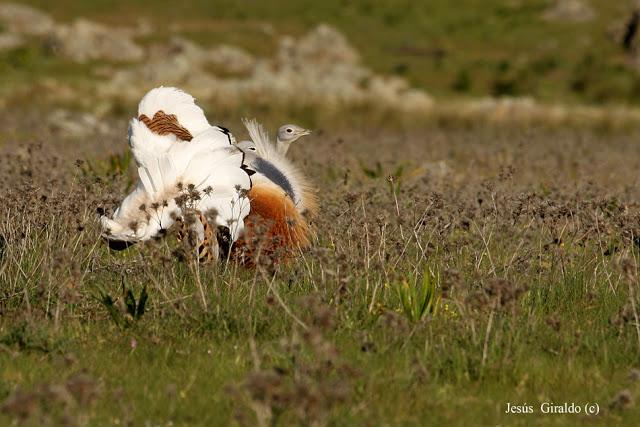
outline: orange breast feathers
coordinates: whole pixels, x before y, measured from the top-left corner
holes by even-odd
[[[249,191],[250,213],[245,219],[245,227],[244,234],[235,244],[235,255],[249,263],[255,263],[259,257],[268,257],[275,261],[288,259],[300,249],[309,246],[312,232],[309,225],[305,219],[298,211],[293,202],[280,187],[269,183],[258,183]]]

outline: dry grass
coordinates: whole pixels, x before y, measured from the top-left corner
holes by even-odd
[[[124,124],[114,120],[112,132],[97,139],[71,140],[50,133],[33,114],[6,112],[9,122],[0,157],[0,314],[0,400],[4,400],[0,421],[25,418],[33,423],[112,424],[118,423],[187,424],[325,424],[525,423],[532,418],[505,415],[506,402],[599,402],[602,412],[594,421],[603,424],[630,422],[637,417],[637,357],[639,349],[637,269],[640,226],[640,209],[637,179],[640,161],[636,132],[496,126],[478,123],[358,128],[325,127],[292,149],[294,158],[318,184],[321,203],[317,242],[290,265],[260,265],[252,271],[231,263],[204,267],[183,253],[174,238],[111,253],[98,235],[96,208],[111,209],[130,183],[125,156],[109,158],[107,153],[125,153]],[[402,302],[403,288],[420,284],[426,273],[435,287],[434,308],[408,316]],[[579,421],[585,416],[548,416],[539,420],[561,424]],[[139,300],[144,286],[149,296],[145,304]],[[143,305],[142,316],[130,309]]]

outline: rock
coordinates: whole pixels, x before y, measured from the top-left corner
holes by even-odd
[[[425,111],[431,109],[434,105],[434,101],[432,97],[428,95],[425,91],[417,89],[408,89],[401,97],[401,104],[398,108],[405,111],[418,111],[416,112]]]
[[[123,28],[119,29],[120,32],[130,38],[142,37],[146,37],[151,35],[154,33],[155,29],[150,21],[145,18],[139,18],[136,22],[135,27],[129,28]]]
[[[23,5],[15,3],[2,3],[0,6],[0,23],[2,27],[9,32],[18,34],[38,36],[43,36],[54,30],[54,21],[50,16],[36,9]]]
[[[13,33],[0,33],[0,52],[14,49],[23,46],[26,42],[25,38],[19,34]]]
[[[154,45],[150,50],[149,55],[151,59],[157,61],[166,59],[171,56],[172,57],[181,56],[187,61],[197,65],[201,64],[205,51],[204,49],[195,43],[189,40],[179,36],[173,36],[166,45]]]
[[[0,50],[10,49],[21,45],[25,42],[22,36],[35,36],[46,40],[48,46],[56,52],[77,62],[85,62],[98,59],[125,62],[142,60],[144,56],[144,50],[132,40],[133,35],[148,34],[152,29],[147,21],[140,20],[137,27],[133,29],[112,29],[100,24],[83,19],[78,19],[70,25],[56,25],[53,19],[48,15],[36,9],[27,6],[14,3],[0,3],[0,25],[7,30],[0,37]]]
[[[199,66],[193,64],[187,56],[181,54],[154,58],[140,65],[130,68],[116,71],[112,78],[98,87],[99,95],[106,97],[114,97],[134,101],[139,97],[140,93],[160,85],[180,87],[185,90],[190,91],[187,82],[204,74],[209,77]],[[200,90],[196,89],[193,93],[199,96]]]
[[[60,132],[69,137],[82,137],[100,134],[107,134],[110,130],[108,125],[98,120],[94,115],[87,113],[76,113],[60,109],[52,112],[48,117],[47,121],[51,130],[55,132]]]
[[[251,54],[240,48],[228,45],[222,45],[209,49],[205,49],[191,41],[181,37],[172,37],[168,45],[160,46],[154,46],[151,50],[150,57],[155,60],[161,60],[171,56],[180,56],[186,61],[195,66],[212,66],[218,71],[224,74],[245,74],[250,73],[255,64],[255,59]]]
[[[360,60],[358,52],[352,47],[341,33],[332,27],[325,24],[321,24],[297,41],[289,37],[283,38],[280,44],[280,49],[278,55],[278,59],[284,63],[296,63],[296,65],[305,66],[317,65],[324,66],[331,66],[334,64],[358,65]]]
[[[256,62],[253,56],[244,50],[230,45],[221,45],[209,50],[207,53],[207,62],[225,70],[230,73],[239,74],[243,74],[251,72]]]
[[[83,63],[92,60],[103,60],[123,62],[140,61],[144,56],[144,50],[139,46],[125,33],[85,19],[79,19],[70,25],[64,25],[57,27],[53,35],[52,43],[56,52],[77,62]]]
[[[168,45],[155,46],[150,49],[148,61],[141,65],[123,70],[116,71],[112,79],[100,87],[100,93],[107,97],[125,98],[130,101],[135,101],[145,89],[160,85],[174,85],[194,94],[198,98],[221,104],[223,108],[232,109],[248,101],[257,105],[281,106],[288,105],[334,108],[357,105],[367,105],[383,109],[397,109],[403,111],[424,111],[430,108],[433,102],[425,92],[411,88],[407,81],[401,78],[375,75],[371,70],[361,65],[358,53],[337,30],[325,25],[321,25],[298,40],[288,37],[282,39],[276,55],[272,58],[257,59],[241,49],[225,45],[206,49],[184,38],[173,37]]]
[[[543,15],[544,19],[552,21],[558,20],[560,21],[583,22],[589,21],[595,18],[596,14],[592,7],[584,0],[554,0],[553,4],[545,11]]]
[[[426,93],[410,88],[406,80],[398,77],[377,76],[370,70],[360,64],[360,56],[341,33],[323,23],[298,40],[288,37],[283,38],[280,43],[279,51],[268,67],[263,67],[254,74],[254,78],[260,81],[266,89],[270,86],[279,98],[290,97],[289,102],[325,105],[331,107],[338,107],[351,104],[367,104],[382,108],[400,109],[407,111],[429,109],[433,101]]]
[[[383,105],[387,105],[395,109],[403,111],[415,111],[426,110],[432,106],[433,100],[427,94],[422,91],[410,88],[406,80],[396,77],[384,77],[376,76],[371,79],[369,87],[369,101],[373,103],[379,103]]]

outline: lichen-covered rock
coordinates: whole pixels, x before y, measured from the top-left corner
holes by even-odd
[[[14,3],[0,3],[0,24],[7,32],[26,35],[42,36],[51,32],[54,28],[54,21],[50,16],[43,12],[25,5]]]
[[[27,42],[24,36],[14,33],[0,33],[0,52],[15,49],[22,46]]]
[[[255,65],[256,60],[253,56],[244,50],[234,46],[228,45],[220,45],[207,51],[207,62],[220,68],[225,70],[226,72],[236,74],[243,74],[251,72]]]
[[[589,21],[595,18],[596,15],[594,10],[586,0],[554,0],[551,6],[544,12],[543,17],[548,20],[553,20],[579,22]]]
[[[264,105],[288,105],[333,108],[357,105],[367,105],[383,109],[398,109],[404,111],[423,111],[431,107],[433,101],[425,92],[411,88],[406,80],[398,77],[380,76],[361,64],[358,53],[338,31],[326,25],[320,25],[298,40],[284,36],[274,57],[257,59],[239,48],[224,45],[206,49],[184,38],[174,37],[168,44],[151,47],[147,61],[137,66],[115,72],[111,80],[101,85],[100,92],[103,96],[112,96],[137,98],[141,88],[149,88],[159,85],[173,85],[181,87],[199,98],[222,104],[227,108],[234,108],[243,103],[249,102]]]
[[[101,122],[97,117],[89,113],[76,113],[61,109],[57,109],[50,113],[47,118],[47,123],[50,129],[54,132],[59,132],[70,137],[83,137],[98,134],[105,134],[109,132],[109,126],[105,123]]]
[[[83,63],[92,60],[103,60],[123,62],[140,61],[144,56],[144,50],[139,46],[125,33],[85,19],[78,19],[71,24],[58,26],[53,33],[52,42],[56,52],[77,62]]]
[[[278,59],[281,64],[291,64],[303,66],[312,66],[310,65],[331,67],[335,64],[340,64],[356,66],[360,61],[360,56],[356,50],[350,45],[344,35],[334,28],[325,24],[321,24],[298,40],[288,37],[283,38],[280,44],[280,48],[278,54]]]
[[[254,57],[243,49],[234,46],[226,45],[219,45],[210,49],[206,49],[189,40],[182,37],[173,37],[166,45],[156,45],[151,48],[149,52],[150,60],[160,62],[170,57],[174,57],[179,56],[194,66],[203,67],[214,66],[209,71],[215,73],[216,70],[226,75],[241,74],[248,74],[253,68],[256,61]]]

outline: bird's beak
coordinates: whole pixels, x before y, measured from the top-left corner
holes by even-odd
[[[307,129],[303,129],[300,134],[301,136],[305,136],[311,134],[312,132],[312,131]]]

